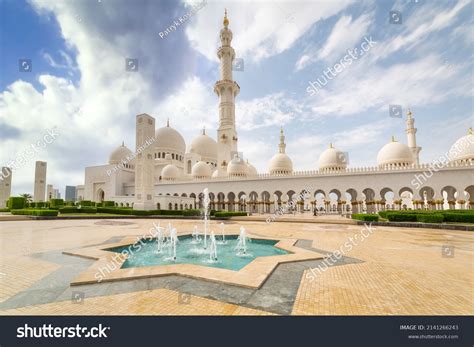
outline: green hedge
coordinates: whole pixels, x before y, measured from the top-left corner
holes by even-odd
[[[59,209],[59,213],[61,214],[78,213],[82,213],[93,214],[97,213],[97,208],[93,207],[83,207],[79,208],[75,207],[71,207],[67,206]]]
[[[103,201],[103,207],[115,207],[115,202],[113,201]]]
[[[397,212],[388,212],[386,215],[388,220],[390,221],[397,222],[416,222],[417,220],[417,213],[409,212],[411,213]]]
[[[8,208],[0,208],[0,212],[8,212],[11,210]]]
[[[376,214],[352,214],[352,219],[354,219],[364,221],[377,221],[379,220],[379,216]]]
[[[24,215],[43,216],[57,216],[58,214],[58,210],[51,210],[43,209],[39,210],[35,209],[14,209],[10,212],[14,215]]]
[[[458,223],[474,223],[474,211],[470,213],[461,212],[461,213],[447,211],[443,213],[444,218],[445,222]],[[459,210],[462,211],[466,211],[464,210]]]
[[[214,216],[217,218],[227,217],[240,216],[247,216],[247,212],[235,211],[231,211],[229,212],[215,212]]]
[[[184,216],[199,216],[201,215],[201,211],[198,209],[187,209],[189,210],[184,210],[183,213]]]
[[[49,207],[49,203],[45,202],[32,202],[30,205],[31,208],[47,208]]]
[[[432,214],[417,214],[417,221],[423,223],[442,223],[444,220],[444,216],[441,214],[434,213]]]
[[[92,201],[88,200],[84,200],[77,202],[76,205],[85,206],[93,206],[92,203]]]
[[[10,197],[8,200],[7,207],[10,209],[22,209],[25,207],[26,199],[23,197]]]
[[[474,223],[474,210],[432,210],[434,211],[426,210],[415,210],[411,211],[385,211],[385,214],[390,221],[399,222],[414,222],[437,223],[447,222],[454,223]],[[383,216],[381,211],[379,215]],[[432,219],[431,216],[435,215]],[[442,219],[439,217],[441,215]]]
[[[380,217],[385,218],[383,219],[387,219],[387,215],[388,211],[379,211],[378,213]]]
[[[50,199],[50,208],[56,209],[64,206],[64,200],[62,199]]]

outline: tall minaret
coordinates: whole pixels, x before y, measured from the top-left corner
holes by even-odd
[[[419,154],[422,148],[421,147],[417,147],[416,140],[416,134],[417,130],[414,126],[415,119],[414,121],[413,115],[410,109],[408,109],[407,114],[407,118],[406,122],[407,126],[406,131],[407,134],[408,146],[411,150],[416,164],[419,165]]]
[[[238,94],[240,90],[239,85],[233,80],[232,73],[232,63],[235,57],[235,50],[231,47],[232,35],[232,31],[228,28],[229,22],[227,18],[227,12],[226,10],[223,22],[224,27],[220,31],[221,46],[216,53],[220,60],[220,75],[221,79],[215,83],[214,91],[219,96],[219,126],[217,132],[218,147],[217,160],[217,167],[220,172],[226,172],[227,165],[232,158],[232,154],[238,152],[237,145],[238,140],[235,123],[235,98]]]
[[[285,138],[284,134],[283,127],[281,127],[280,132],[280,138],[279,149],[279,153],[281,153],[285,154],[286,146],[285,142]]]

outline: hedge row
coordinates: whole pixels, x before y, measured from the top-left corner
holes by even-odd
[[[26,199],[23,197],[11,197],[8,199],[7,206],[10,210],[15,209],[22,209],[25,207]]]
[[[81,207],[81,208],[66,206],[68,207],[59,208],[58,212],[62,214],[77,213],[86,213],[93,214],[97,213],[97,208],[93,207]]]
[[[386,218],[390,221],[397,222],[413,222],[436,223],[448,222],[457,223],[474,223],[474,210],[437,210],[433,211],[384,211],[383,214],[379,212],[379,215]]]
[[[189,209],[187,210],[183,210],[183,216],[199,216],[201,215],[201,211],[198,209]]]
[[[0,208],[0,212],[8,212],[11,210],[8,208]]]
[[[232,211],[228,212],[222,211],[224,212],[215,212],[214,215],[217,218],[225,217],[242,216],[247,216],[247,212],[236,211]]]
[[[58,214],[58,210],[53,210],[43,209],[39,210],[35,209],[12,209],[10,214],[17,215],[24,215],[43,216],[57,216]]]
[[[377,221],[379,220],[379,216],[376,214],[352,214],[352,219],[354,219],[364,221]]]
[[[50,199],[49,203],[49,207],[53,209],[57,209],[63,207],[64,205],[64,200],[62,199]]]

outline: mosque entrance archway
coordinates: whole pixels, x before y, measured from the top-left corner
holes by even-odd
[[[103,202],[105,198],[105,193],[102,188],[98,189],[97,194],[97,201],[99,202]]]

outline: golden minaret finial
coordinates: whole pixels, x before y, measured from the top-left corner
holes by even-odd
[[[391,140],[392,142],[396,142],[395,136],[393,134]]]
[[[468,130],[468,135],[473,135],[473,130],[471,126]]]
[[[169,124],[169,116],[167,119],[167,127],[171,126]]]
[[[227,17],[227,9],[225,9],[225,14],[223,22],[223,23],[226,28],[229,24],[229,21]]]
[[[408,107],[407,116],[411,118],[412,114],[410,107],[409,109]]]
[[[333,148],[333,144],[331,142],[329,145],[329,148]]]

